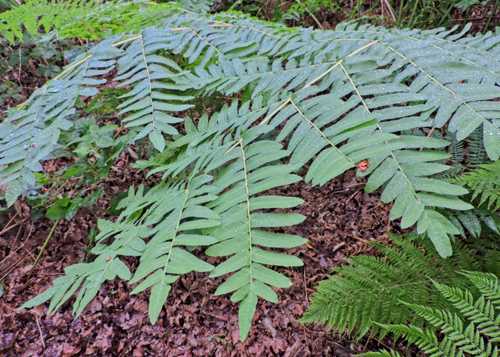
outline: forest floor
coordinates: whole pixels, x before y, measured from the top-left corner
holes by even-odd
[[[304,268],[282,269],[293,280],[293,287],[279,291],[280,301],[278,305],[260,302],[249,339],[245,343],[238,342],[237,309],[226,296],[217,297],[212,294],[219,282],[209,278],[206,274],[187,274],[176,283],[157,324],[153,326],[147,321],[147,294],[132,296],[128,287],[120,282],[107,284],[80,317],[73,319],[69,303],[52,316],[47,316],[47,306],[41,306],[29,311],[17,309],[22,303],[48,287],[53,279],[62,273],[64,267],[82,260],[89,245],[87,237],[97,218],[106,218],[111,196],[141,181],[142,177],[134,170],[128,167],[128,158],[125,154],[117,163],[113,174],[103,186],[105,193],[93,209],[82,209],[71,221],[62,221],[56,228],[40,261],[34,265],[37,253],[47,237],[53,223],[43,219],[33,223],[30,219],[29,207],[22,203],[18,203],[8,232],[0,235],[0,271],[4,292],[0,300],[0,354],[4,356],[31,356],[120,355],[133,356],[156,355],[180,356],[348,356],[364,350],[364,346],[345,337],[335,335],[320,326],[305,326],[298,322],[308,305],[317,283],[326,278],[332,268],[347,261],[350,256],[371,251],[369,240],[386,240],[389,229],[388,208],[375,195],[364,194],[362,182],[350,172],[320,189],[298,184],[282,189],[279,194],[299,196],[305,200],[304,204],[293,211],[308,217],[302,224],[288,228],[283,232],[303,235],[310,240],[306,245],[290,252],[304,260]]]

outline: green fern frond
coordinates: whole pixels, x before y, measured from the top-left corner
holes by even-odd
[[[484,146],[484,141],[482,133],[479,127],[465,140],[467,144],[467,157],[466,162],[467,166],[474,168],[478,166],[487,162],[488,161],[488,157],[485,151]]]
[[[300,259],[274,250],[300,246],[304,238],[274,232],[270,229],[301,223],[301,215],[277,213],[273,210],[298,206],[301,199],[265,194],[267,190],[301,181],[298,173],[305,171],[305,182],[321,186],[348,170],[359,166],[358,175],[368,177],[367,192],[380,189],[382,201],[393,204],[389,218],[401,220],[403,229],[416,225],[416,233],[427,234],[441,256],[450,256],[452,237],[464,231],[455,222],[478,234],[477,222],[467,214],[474,207],[460,198],[468,192],[461,184],[450,183],[438,175],[449,169],[442,132],[449,132],[459,142],[480,133],[482,149],[494,160],[500,155],[498,117],[499,113],[500,33],[467,36],[468,29],[402,30],[343,24],[335,31],[290,29],[234,14],[203,15],[168,3],[167,14],[157,16],[162,23],[144,29],[142,20],[150,17],[139,16],[128,29],[132,34],[112,37],[89,51],[40,89],[0,124],[0,187],[10,205],[36,184],[32,173],[41,170],[41,163],[52,156],[61,130],[68,130],[76,112],[76,99],[94,95],[102,84],[116,83],[126,90],[119,107],[122,124],[139,145],[146,137],[162,158],[145,164],[152,174],[162,173],[163,183],[144,193],[143,189],[131,190],[121,206],[125,209],[116,222],[100,223],[99,243],[93,251],[97,259],[71,268],[49,290],[25,306],[51,300],[51,312],[78,292],[75,313],[81,312],[105,281],[120,277],[138,284],[135,292],[151,289],[149,314],[152,321],[157,319],[174,280],[188,271],[211,271],[212,276],[230,275],[217,289],[216,294],[232,293],[231,300],[239,304],[240,338],[247,337],[258,299],[278,301],[273,287],[289,287],[290,279],[266,266],[301,266]],[[436,292],[429,279],[463,288],[464,277],[455,273],[460,269],[477,269],[461,247],[447,264],[415,242],[394,238],[394,247],[379,247],[385,258],[354,257],[354,267],[339,268],[338,276],[321,287],[309,317],[365,336],[376,321],[391,324],[412,319],[409,307],[397,303],[401,299],[411,304],[436,303],[440,309],[445,299]],[[207,246],[206,255],[228,258],[215,268],[195,257],[185,246]],[[140,267],[132,274],[119,258],[123,256],[139,256]],[[473,327],[465,328],[461,333],[480,348]],[[333,296],[338,301],[346,301],[347,313],[326,302]],[[214,100],[213,115],[201,114],[207,102]],[[47,30],[65,28],[62,20],[57,24],[42,25]],[[485,299],[495,307],[498,299],[492,291]],[[30,27],[35,32],[41,28],[38,19]],[[445,348],[461,348],[449,339]],[[492,289],[489,282],[482,289]]]
[[[131,187],[127,197],[119,203],[118,208],[123,210],[116,222],[100,220],[98,225],[99,233],[96,238],[97,244],[90,252],[98,257],[93,262],[76,264],[65,269],[65,275],[56,279],[53,286],[38,296],[24,304],[25,308],[33,307],[50,299],[49,312],[53,312],[78,291],[78,295],[72,310],[79,315],[96,294],[103,283],[118,276],[132,284],[140,282],[132,292],[138,293],[150,288],[149,319],[155,323],[169,294],[171,284],[177,280],[178,276],[192,271],[205,272],[212,270],[213,266],[199,259],[185,248],[211,245],[216,239],[199,231],[221,224],[218,215],[206,207],[207,203],[215,199],[214,187],[209,184],[213,178],[203,175],[191,178],[186,185],[182,184],[169,185],[161,184],[145,192],[142,186],[135,190]],[[141,256],[141,261],[134,276],[119,258],[121,256]]]
[[[293,248],[301,245],[306,241],[298,236],[271,232],[266,229],[294,225],[303,221],[304,217],[297,214],[268,213],[268,209],[296,207],[302,200],[292,197],[284,197],[265,195],[258,195],[270,189],[299,181],[300,177],[293,174],[293,166],[276,163],[281,159],[286,157],[288,153],[275,142],[254,139],[251,128],[226,153],[226,158],[231,162],[222,172],[214,184],[218,187],[220,194],[211,206],[222,218],[222,225],[209,232],[220,241],[207,249],[206,254],[210,256],[230,257],[209,274],[214,277],[231,274],[229,278],[217,288],[215,295],[231,293],[231,301],[239,303],[240,339],[246,339],[259,297],[274,303],[278,302],[278,297],[271,287],[288,288],[292,282],[285,276],[265,266],[302,266],[302,261],[296,257],[276,252],[272,248]]]
[[[456,228],[460,230],[460,234],[464,237],[466,237],[466,233],[473,237],[478,238],[484,233],[483,225],[488,228],[487,232],[500,236],[500,223],[498,218],[495,214],[485,210],[479,209],[473,209],[473,210],[462,212],[458,212],[449,210],[442,213],[453,223]]]
[[[444,284],[434,283],[434,285],[443,296],[454,305],[462,315],[474,324],[480,333],[496,340],[500,341],[500,325],[495,321],[496,315],[494,306],[482,296],[475,302],[471,291],[466,290],[455,287],[450,287]]]
[[[165,142],[163,134],[175,135],[179,133],[173,125],[183,120],[170,114],[185,111],[193,106],[185,103],[194,98],[182,94],[183,88],[166,81],[178,75],[182,70],[175,62],[167,58],[156,55],[157,50],[165,49],[164,40],[156,30],[150,29],[140,33],[134,41],[129,43],[125,50],[125,54],[118,61],[119,66],[117,79],[121,86],[132,86],[131,90],[121,97],[127,99],[117,108],[120,109],[119,115],[127,114],[122,120],[128,128],[142,128],[135,138],[137,140],[147,136],[157,150],[162,151],[165,147]]]
[[[174,3],[158,4],[151,1],[130,1],[72,0],[68,1],[58,0],[30,0],[0,14],[0,35],[12,43],[23,40],[25,32],[34,37],[40,34],[40,29],[45,33],[54,30],[59,38],[75,38],[91,40],[100,40],[109,35],[127,32],[135,32],[146,26],[158,24],[164,19],[182,11],[182,8]]]
[[[489,356],[497,357],[499,353],[498,346],[500,339],[500,316],[490,299],[492,290],[496,291],[498,287],[498,278],[492,274],[477,272],[463,272],[463,274],[480,289],[480,293],[485,292],[489,295],[482,295],[476,300],[470,290],[433,282],[436,289],[456,308],[456,312],[451,310],[451,305],[446,309],[440,309],[432,307],[434,305],[422,306],[424,305],[403,303],[416,313],[419,317],[425,320],[432,328],[424,330],[414,325],[391,324],[380,326],[398,338],[403,338],[410,343],[416,345],[426,353],[432,356]]]
[[[219,216],[205,205],[215,198],[215,188],[210,186],[211,177],[206,175],[192,178],[186,184],[176,188],[173,195],[164,197],[170,204],[163,201],[158,203],[149,219],[145,220],[144,224],[155,228],[141,255],[140,263],[129,283],[133,284],[140,282],[131,293],[136,294],[150,288],[149,311],[150,322],[155,323],[168,296],[172,284],[177,280],[178,276],[194,271],[201,272],[207,272],[212,270],[213,266],[199,259],[188,250],[182,247],[207,246],[212,244],[217,240],[209,235],[197,233],[201,230],[220,225]],[[137,212],[137,206],[131,209],[128,200],[121,203],[128,206],[125,212]],[[152,196],[145,195],[142,200],[149,203]],[[132,197],[135,204],[138,201],[136,197]],[[157,192],[151,192],[155,195],[162,194]],[[142,202],[138,207],[143,207]]]
[[[473,272],[469,271],[463,273],[474,285],[487,300],[493,305],[496,310],[500,310],[500,284],[497,276],[493,274]]]
[[[419,327],[411,325],[395,324],[389,325],[379,324],[381,328],[382,328],[397,338],[403,338],[412,344],[414,344],[420,348],[424,352],[432,356],[446,356],[445,346],[439,342],[433,330],[429,329],[423,329]]]
[[[456,178],[455,182],[460,184],[470,189],[471,190],[472,200],[477,202],[478,206],[484,205],[487,209],[494,211],[500,209],[500,160],[495,161],[497,162],[486,164],[482,164],[476,169]]]
[[[393,246],[376,245],[383,255],[380,259],[370,256],[356,256],[351,259],[351,264],[335,269],[332,276],[327,280],[320,283],[309,307],[302,319],[305,323],[320,322],[341,332],[346,331],[360,337],[370,334],[375,335],[383,335],[385,331],[372,323],[397,324],[410,321],[418,325],[419,321],[407,306],[399,304],[401,300],[418,304],[426,304],[437,307],[447,307],[446,301],[433,286],[430,279],[464,288],[469,281],[456,272],[462,269],[478,269],[477,262],[468,258],[471,254],[466,248],[456,249],[454,256],[445,261],[436,256],[428,247],[424,249],[421,244],[408,238],[392,236]],[[499,257],[491,257],[493,261]]]
[[[452,356],[458,353],[463,354],[464,352],[473,355],[489,355],[493,347],[488,342],[487,346],[473,322],[466,326],[460,316],[447,310],[441,310],[425,306],[413,304],[407,304],[419,317],[424,319],[431,325],[442,332],[450,343],[446,343],[449,352],[448,354]]]
[[[82,55],[76,63],[68,66],[62,76],[51,81],[43,87],[37,90],[24,105],[11,111],[8,117],[0,123],[0,184],[7,186],[6,198],[9,205],[13,203],[17,197],[27,191],[36,187],[33,172],[37,172],[42,170],[41,162],[48,159],[57,146],[60,132],[71,128],[75,113],[76,100],[81,96],[89,97],[97,94],[97,87],[107,82],[101,77],[110,72],[114,67],[116,59],[122,52],[113,47],[110,40],[106,40],[87,53]]]

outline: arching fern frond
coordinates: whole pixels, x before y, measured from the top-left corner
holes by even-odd
[[[498,280],[498,277],[493,274],[474,272],[467,271],[463,273],[474,285],[487,300],[494,306],[496,310],[500,310],[500,284]]]
[[[276,304],[278,297],[271,287],[289,287],[292,283],[287,277],[265,266],[302,266],[302,261],[296,257],[273,251],[272,248],[292,248],[302,245],[305,240],[298,236],[276,233],[266,230],[272,228],[294,225],[303,221],[304,217],[296,214],[270,213],[266,210],[295,207],[302,202],[298,198],[264,195],[259,194],[270,189],[299,181],[300,177],[293,174],[294,166],[276,163],[287,156],[287,152],[281,149],[278,143],[271,141],[254,139],[255,130],[250,129],[239,138],[226,154],[226,159],[231,163],[225,167],[214,183],[218,188],[221,195],[210,205],[222,218],[221,226],[211,230],[210,234],[218,238],[218,243],[207,249],[206,254],[210,256],[230,257],[218,266],[210,273],[214,277],[231,274],[229,278],[217,288],[215,295],[231,293],[231,301],[239,303],[240,339],[245,339],[249,332],[251,323],[259,297]]]
[[[177,280],[178,276],[192,271],[205,272],[212,270],[213,266],[199,259],[184,247],[196,247],[210,245],[216,240],[212,237],[201,233],[201,230],[219,225],[219,218],[213,211],[206,207],[207,203],[215,199],[214,188],[210,185],[211,177],[204,175],[194,177],[185,185],[181,183],[173,185],[159,184],[145,193],[142,186],[135,190],[131,187],[127,197],[119,203],[118,208],[123,210],[116,222],[100,220],[98,225],[99,233],[96,238],[97,244],[90,252],[98,257],[91,262],[73,265],[65,268],[65,275],[56,279],[53,286],[35,298],[25,303],[22,307],[29,308],[50,300],[49,313],[56,310],[76,293],[78,294],[72,310],[76,315],[80,314],[97,293],[103,283],[108,280],[113,280],[117,276],[126,281],[130,280],[131,284],[140,282],[132,292],[137,293],[151,288],[149,304],[149,319],[155,323],[169,294],[171,284]],[[127,266],[118,258],[122,256],[142,257],[133,277]]]
[[[181,112],[191,108],[192,104],[187,104],[193,97],[183,93],[184,88],[173,83],[173,77],[178,76],[182,69],[172,60],[166,57],[157,55],[158,51],[169,47],[164,43],[166,40],[162,33],[151,28],[140,33],[134,41],[128,44],[125,50],[125,54],[118,61],[119,66],[117,79],[121,86],[132,86],[131,90],[122,97],[127,99],[118,107],[120,115],[126,115],[122,120],[128,128],[141,128],[135,140],[137,140],[147,136],[157,150],[162,151],[165,147],[165,142],[163,134],[174,135],[179,134],[173,125],[182,121],[181,117],[176,117],[171,114]]]
[[[495,84],[500,78],[500,63],[497,56],[500,40],[497,34],[471,37],[466,35],[470,27],[466,27],[458,32],[456,27],[450,30],[440,29],[424,31],[414,30],[390,30],[369,26],[346,25],[338,27],[331,39],[349,36],[367,39],[377,38],[380,45],[392,52],[397,60],[393,65],[398,67],[402,70],[397,78],[408,82],[410,89],[425,96],[437,108],[433,125],[440,128],[447,124],[450,131],[455,132],[459,141],[467,137],[480,127],[483,133],[484,145],[490,160],[497,160],[500,154],[500,130],[498,120],[500,90]],[[326,33],[321,38],[326,41]],[[465,81],[468,85],[462,85]]]
[[[477,329],[480,333],[497,341],[500,341],[500,322],[495,320],[497,316],[495,308],[490,301],[486,300],[484,295],[475,300],[471,292],[467,290],[438,283],[434,283],[434,285],[443,296],[466,318],[475,325]]]
[[[176,281],[178,276],[192,271],[203,272],[211,271],[213,266],[199,259],[184,247],[208,246],[216,242],[215,238],[208,235],[197,233],[204,229],[220,225],[219,216],[205,205],[214,199],[215,188],[210,186],[211,177],[204,175],[189,179],[186,185],[180,185],[173,190],[173,195],[168,196],[155,207],[153,214],[144,221],[145,225],[155,227],[151,234],[151,238],[146,245],[142,253],[140,263],[130,283],[132,284],[140,282],[131,293],[138,293],[150,288],[149,311],[150,322],[155,323],[168,296],[172,283]],[[151,196],[144,196],[144,202],[151,200]],[[155,191],[151,195],[162,194]]]

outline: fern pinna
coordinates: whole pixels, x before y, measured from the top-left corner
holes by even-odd
[[[92,48],[36,92],[25,104],[11,110],[0,126],[0,186],[9,205],[38,186],[33,174],[41,170],[41,162],[56,155],[61,131],[70,130],[77,115],[75,100],[93,96],[104,83],[126,89],[118,109],[123,122],[135,144],[150,143],[160,158],[147,164],[152,172],[164,174],[160,186],[146,190],[133,188],[122,206],[126,209],[116,222],[101,223],[95,262],[70,267],[54,286],[25,306],[32,306],[50,298],[52,311],[76,293],[75,313],[81,312],[103,282],[118,276],[136,286],[136,291],[151,290],[150,319],[156,320],[175,277],[190,271],[211,271],[212,276],[229,276],[216,293],[231,293],[231,300],[240,304],[240,337],[246,337],[258,298],[274,302],[277,298],[272,288],[290,286],[288,278],[266,266],[300,266],[300,259],[272,250],[299,246],[304,238],[273,232],[274,228],[300,223],[303,217],[275,212],[279,209],[295,207],[301,200],[265,194],[267,190],[299,181],[303,173],[305,182],[321,186],[364,161],[369,167],[358,174],[368,177],[366,191],[381,190],[383,202],[392,203],[391,219],[400,219],[403,228],[415,226],[418,233],[427,235],[443,258],[451,255],[453,237],[461,233],[442,210],[467,211],[474,207],[460,198],[469,191],[437,175],[448,170],[446,148],[449,143],[436,134],[452,132],[459,142],[480,130],[485,151],[490,159],[497,160],[500,154],[499,112],[500,35],[491,34],[468,36],[467,29],[403,30],[343,24],[334,31],[318,31],[300,28],[292,29],[255,20],[235,13],[202,15],[176,5],[160,16],[162,24],[111,37]],[[228,258],[213,268],[192,254],[192,246],[206,247],[205,254]],[[195,125],[190,118],[210,101],[214,114],[202,116]],[[131,273],[120,256],[138,256],[141,264]],[[176,202],[158,203],[168,197]]]

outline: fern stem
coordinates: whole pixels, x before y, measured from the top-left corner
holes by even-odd
[[[249,267],[250,281],[250,291],[252,291],[253,282],[252,261],[253,250],[252,243],[252,234],[251,219],[250,196],[248,178],[248,174],[246,160],[246,156],[244,150],[243,144],[243,140],[240,138],[239,143],[241,154],[243,170],[246,196],[246,209],[247,221],[248,239],[249,259],[248,263]]]

